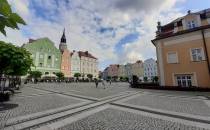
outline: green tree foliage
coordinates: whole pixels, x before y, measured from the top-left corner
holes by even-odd
[[[8,0],[0,0],[0,32],[3,33],[6,37],[6,34],[5,27],[9,27],[13,29],[19,29],[18,24],[21,24],[26,25],[25,21],[17,14],[13,12],[12,11],[12,10],[8,2],[6,1]]]
[[[58,72],[55,74],[58,78],[59,79],[64,79],[64,74],[62,72]]]
[[[114,76],[112,77],[114,81],[117,81],[118,80],[118,76]]]
[[[30,69],[30,68],[33,64],[33,60],[31,59],[31,55],[26,49],[19,47],[17,47],[9,43],[5,43],[1,41],[0,42],[0,74],[12,75],[19,76],[26,75]]]
[[[144,82],[147,82],[148,81],[148,77],[144,77]]]
[[[87,77],[90,79],[94,78],[93,77],[93,75],[91,74],[87,74]]]
[[[154,76],[152,79],[153,82],[158,82],[159,79],[158,76]]]
[[[36,78],[34,79],[41,78],[42,74],[42,72],[38,71],[30,71],[29,73],[31,78]]]
[[[75,72],[74,77],[78,78],[82,76],[81,75],[80,73],[76,73]]]
[[[108,76],[107,79],[110,80],[111,80],[111,76]]]

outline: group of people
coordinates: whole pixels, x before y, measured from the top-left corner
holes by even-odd
[[[98,88],[99,80],[96,79],[95,82],[96,88]],[[102,78],[101,82],[105,90],[106,86],[105,88],[105,82]],[[111,84],[111,80],[110,80],[106,82],[109,82],[110,86]]]

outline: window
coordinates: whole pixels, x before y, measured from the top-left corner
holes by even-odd
[[[51,56],[48,56],[48,60],[52,59],[51,58]]]
[[[40,55],[40,58],[43,58],[43,55]]]
[[[43,63],[39,63],[39,66],[42,67],[43,65]]]
[[[190,75],[180,75],[176,77],[177,83],[178,86],[185,87],[191,87],[192,85],[192,76]]]
[[[191,57],[192,61],[200,61],[204,60],[204,56],[203,49],[201,48],[193,48],[195,49],[191,49]]]
[[[188,29],[191,29],[196,27],[195,22],[193,21],[189,21],[188,24]]]
[[[45,72],[45,75],[48,75],[49,73],[50,72]]]
[[[178,57],[176,52],[170,52],[169,54],[168,52],[167,58],[167,62],[170,63],[178,63]]]

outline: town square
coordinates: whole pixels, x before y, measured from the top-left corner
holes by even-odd
[[[190,0],[109,0],[105,1],[97,0],[0,0],[0,130],[210,130],[210,15],[209,0],[198,1]]]

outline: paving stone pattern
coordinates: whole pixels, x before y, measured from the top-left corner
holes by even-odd
[[[45,95],[29,97],[19,98],[14,98],[10,101],[2,105],[0,105],[0,119],[1,125],[4,125],[7,120],[14,117],[21,116],[38,112],[44,111],[61,107],[82,102],[81,100],[77,100],[75,99],[57,95],[58,94],[48,94],[50,95]],[[2,110],[3,107],[8,107],[8,109],[4,109]]]
[[[42,89],[48,90],[65,93],[70,94],[72,94],[84,96],[96,98],[104,98],[109,96],[113,96],[118,94],[122,92],[131,91],[138,91],[135,89],[129,88],[127,83],[112,83],[110,86],[107,82],[104,90],[104,86],[100,83],[98,88],[95,88],[95,84],[93,83],[72,83],[68,84],[64,83],[50,84],[52,83],[47,84],[46,83],[42,84],[34,85],[34,87]]]
[[[180,98],[172,97],[174,98],[161,96],[150,95],[144,94],[146,95],[141,95],[137,97],[124,102],[124,103],[133,105],[144,106],[151,108],[154,108],[164,110],[173,111],[178,112],[191,114],[205,116],[210,116],[210,109],[207,104],[203,101],[202,100],[198,100],[187,98]]]
[[[202,128],[200,128],[179,123],[160,119],[156,118],[143,116],[141,115],[123,111],[115,109],[109,108],[89,116],[85,118],[68,125],[58,129],[59,130],[205,130]]]

